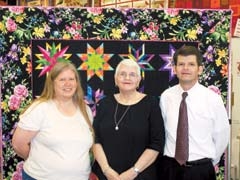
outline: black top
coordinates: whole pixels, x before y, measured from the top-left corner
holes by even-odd
[[[140,156],[146,148],[153,149],[157,151],[162,155],[164,146],[165,137],[164,126],[159,105],[157,98],[152,97],[147,95],[141,100],[135,104],[131,105],[121,122],[118,124],[119,129],[115,130],[116,125],[114,121],[114,116],[116,109],[117,102],[113,95],[105,98],[100,101],[97,107],[97,112],[93,124],[96,136],[95,143],[100,143],[102,146],[107,158],[109,164],[113,169],[119,173],[121,173],[134,165]],[[157,179],[156,174],[155,163],[146,169],[138,175],[136,179],[147,180],[153,180]],[[116,114],[117,123],[128,107],[129,106],[118,103],[118,109]],[[102,173],[99,165],[95,161],[93,168],[93,170],[99,178],[101,180],[106,180],[105,176]]]

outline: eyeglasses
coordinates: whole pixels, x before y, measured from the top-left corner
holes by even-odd
[[[129,73],[124,72],[120,72],[119,74],[118,72],[118,76],[123,79],[126,79],[128,76],[129,79],[133,79],[137,78],[138,75],[137,74],[133,72]]]

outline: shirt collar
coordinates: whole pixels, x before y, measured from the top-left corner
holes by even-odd
[[[196,90],[199,85],[200,85],[199,82],[196,82],[194,86],[187,91],[186,92],[188,92],[188,96],[190,94],[193,94]],[[184,91],[185,92],[182,88],[179,83],[178,85],[179,92],[181,95]]]

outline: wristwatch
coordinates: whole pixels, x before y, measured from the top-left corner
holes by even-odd
[[[140,172],[140,170],[134,166],[133,167],[134,172],[138,175]]]

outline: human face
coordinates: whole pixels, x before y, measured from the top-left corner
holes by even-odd
[[[77,83],[75,75],[73,71],[69,69],[65,69],[67,70],[64,70],[58,75],[54,81],[54,84],[55,98],[60,99],[65,99],[63,100],[71,99],[76,91],[77,85]]]
[[[115,76],[115,82],[117,86],[118,86],[120,91],[135,91],[139,85],[140,81],[140,78],[138,74],[137,73],[137,68],[132,66],[128,66],[123,64],[121,64],[119,68],[118,72]]]
[[[179,55],[177,61],[177,63],[174,67],[175,72],[179,80],[179,83],[183,85],[187,85],[192,87],[198,80],[198,76],[202,73],[202,66],[198,66],[196,56],[194,55],[183,56]]]

